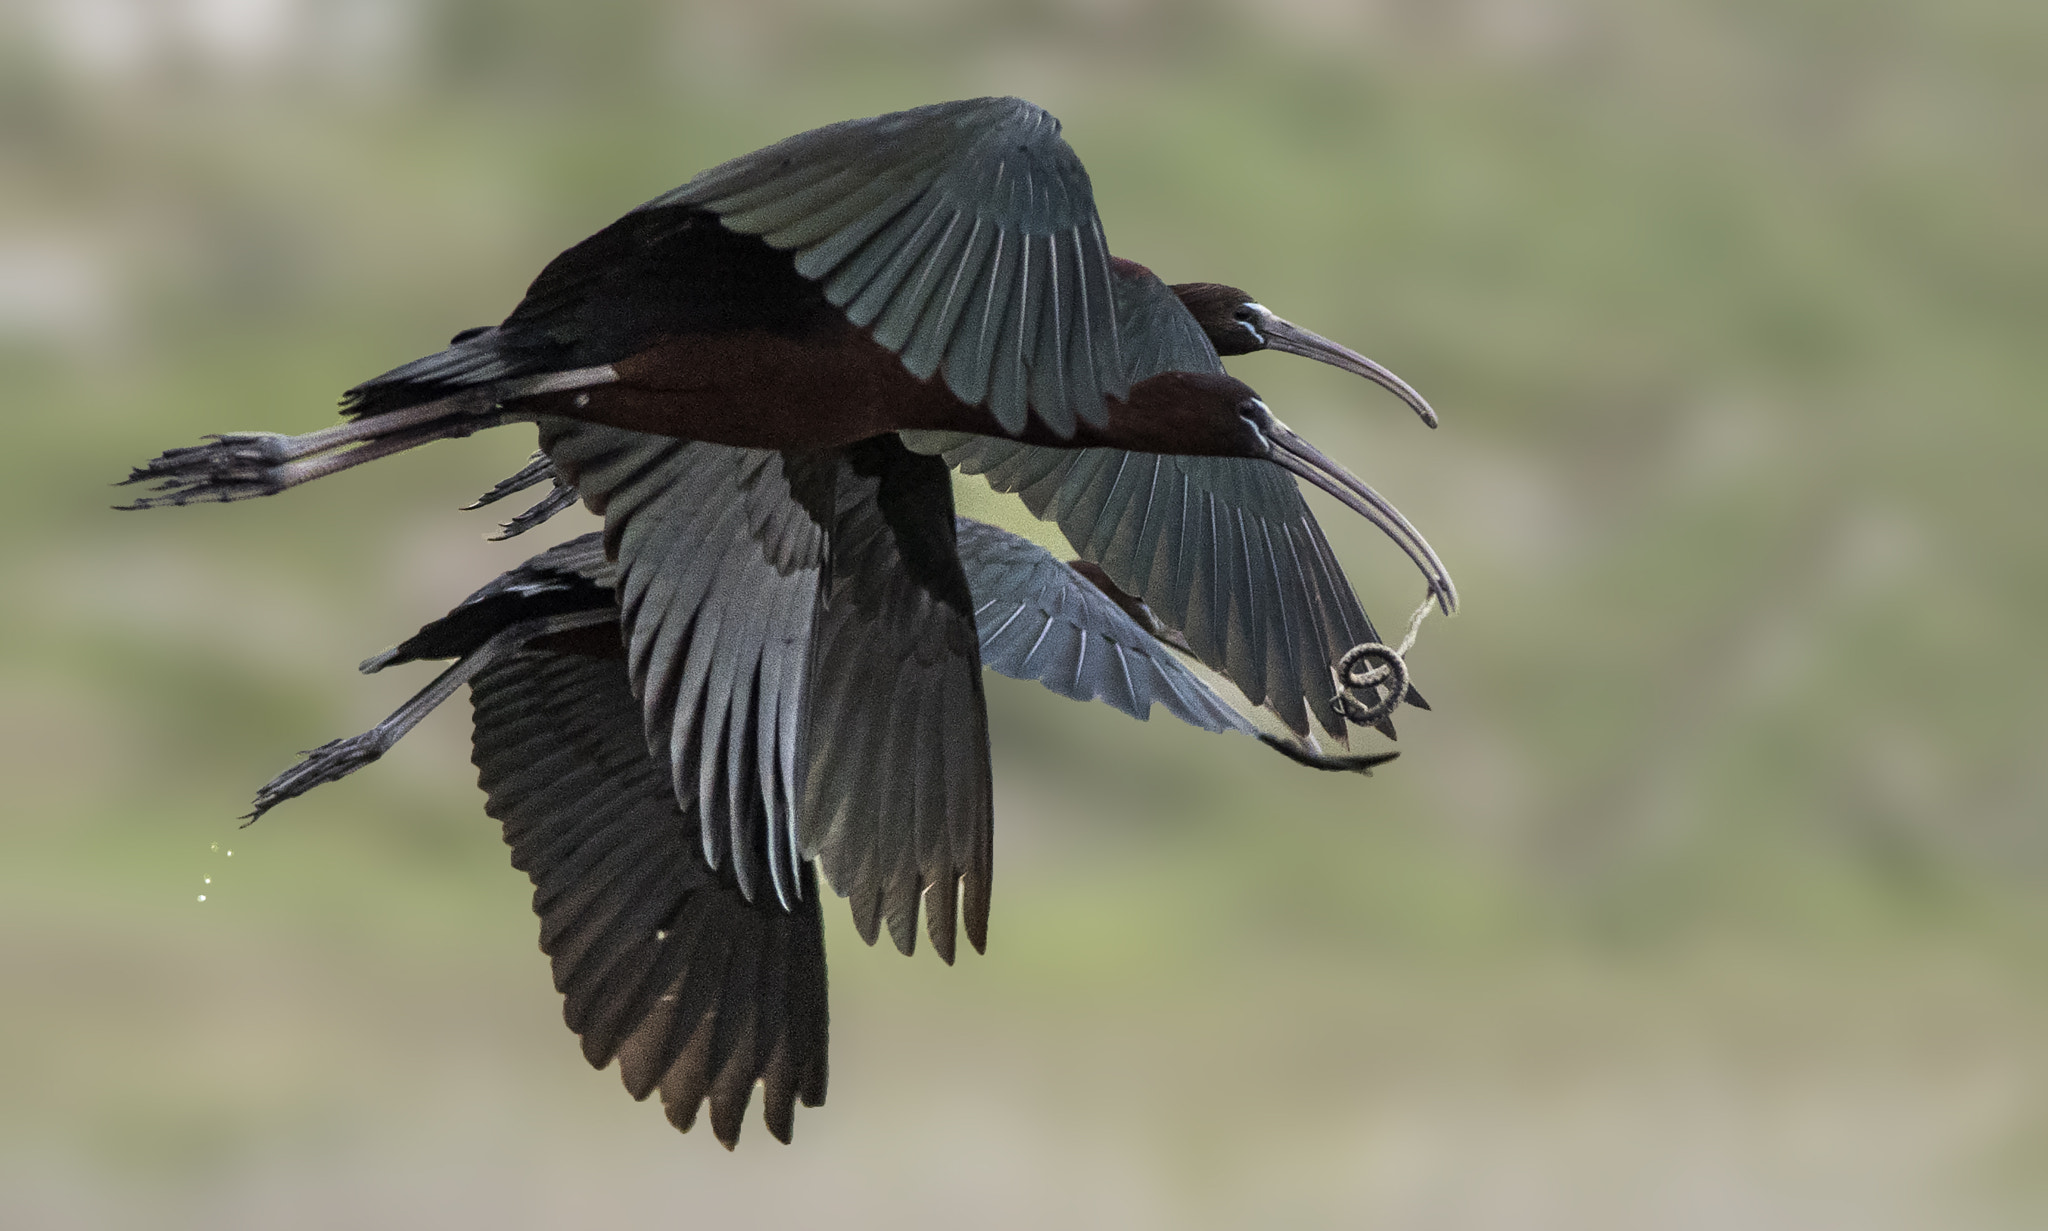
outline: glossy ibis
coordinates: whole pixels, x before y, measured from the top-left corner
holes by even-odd
[[[707,1098],[715,1135],[734,1146],[753,1085],[763,1084],[765,1121],[778,1139],[790,1140],[796,1100],[816,1107],[825,1099],[828,1015],[820,908],[812,865],[800,865],[794,902],[749,893],[737,869],[772,859],[766,828],[733,837],[751,848],[750,858],[710,862],[698,798],[673,792],[668,769],[651,750],[617,630],[619,573],[598,534],[587,534],[544,552],[487,585],[411,638],[362,664],[365,672],[419,660],[454,659],[455,663],[385,720],[360,735],[327,743],[259,791],[252,816],[373,762],[465,682],[473,689],[474,753],[488,813],[502,822],[514,865],[532,878],[542,948],[551,958],[565,1018],[595,1068],[619,1058],[623,1081],[635,1099],[659,1090],[670,1121],[687,1131]],[[1154,703],[1202,730],[1255,733],[1253,726],[1086,577],[1026,540],[980,522],[958,517],[954,536],[978,621],[980,658],[988,667],[1080,700],[1098,699],[1142,720]],[[1393,756],[1321,759],[1268,735],[1260,738],[1321,768],[1363,769]]]
[[[1183,631],[1193,651],[1303,735],[1314,721],[1341,741],[1329,663],[1373,632],[1287,472],[1309,480],[1379,525],[1416,562],[1445,611],[1457,602],[1448,574],[1420,534],[1370,488],[1286,429],[1248,388],[1225,375],[1217,355],[1267,347],[1311,355],[1378,379],[1433,421],[1420,396],[1372,362],[1285,323],[1235,289],[1197,282],[1171,289],[1144,267],[1109,257],[1087,174],[1047,113],[1019,99],[975,99],[829,125],[713,168],[622,218],[551,261],[504,323],[459,334],[448,348],[356,386],[345,403],[354,421],[303,437],[243,434],[161,456],[133,476],[166,485],[139,505],[267,494],[407,447],[515,420],[580,420],[746,447],[830,448],[890,432],[1023,494],[1037,514],[1056,518],[1080,554]]]

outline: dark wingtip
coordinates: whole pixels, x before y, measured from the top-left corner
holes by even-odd
[[[917,946],[917,931],[914,923],[909,927],[900,930],[892,924],[889,930],[892,942],[902,956],[913,957]]]
[[[877,903],[857,900],[851,904],[851,912],[857,934],[868,947],[874,947],[879,939],[880,929],[880,915]]]
[[[498,542],[519,536],[551,519],[559,513],[575,504],[581,496],[576,487],[558,482],[550,492],[524,511],[499,526],[500,533],[486,536],[487,541]]]
[[[749,1081],[736,1089],[715,1090],[710,1097],[710,1118],[714,1136],[729,1152],[735,1150],[741,1135],[754,1083]]]
[[[976,953],[985,955],[986,949],[991,899],[988,867],[984,865],[980,870],[969,875],[963,883],[962,894],[962,908],[964,931]]]
[[[786,1146],[792,1142],[797,1093],[787,1060],[787,1039],[777,1045],[774,1054],[763,1068],[760,1081],[763,1096],[762,1111],[763,1122],[770,1134]]]
[[[246,829],[266,815],[278,805],[291,798],[295,798],[298,793],[283,795],[260,794],[252,803],[252,810],[237,818],[240,822],[237,829]]]

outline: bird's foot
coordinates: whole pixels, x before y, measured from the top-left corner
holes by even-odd
[[[300,453],[293,446],[297,438],[274,433],[225,433],[210,437],[207,444],[170,449],[133,471],[120,485],[154,483],[152,491],[122,508],[139,509],[204,502],[225,502],[272,495],[291,485],[290,465]]]
[[[471,511],[482,508],[544,482],[555,480],[559,485],[559,480],[551,459],[543,452],[535,451],[520,470],[500,481],[469,504],[462,507],[462,511]]]
[[[338,780],[379,759],[393,742],[380,727],[353,736],[334,740],[303,754],[304,760],[276,777],[258,790],[250,813],[245,816],[245,827],[279,804],[326,783]]]
[[[465,511],[481,508],[545,482],[552,482],[551,490],[526,510],[500,525],[500,533],[489,537],[491,541],[503,541],[527,532],[574,504],[579,498],[578,489],[566,482],[545,453],[536,451],[521,470],[501,481],[464,508]]]
[[[576,503],[580,497],[579,489],[558,481],[549,493],[526,510],[500,525],[500,533],[489,537],[491,541],[503,541],[520,535],[545,522]]]
[[[205,502],[227,502],[265,496],[439,439],[459,438],[512,421],[515,416],[502,413],[487,386],[399,410],[366,416],[303,435],[289,436],[273,433],[228,433],[209,437],[210,443],[170,450],[133,471],[123,484],[155,483],[153,492],[122,508],[137,509]]]

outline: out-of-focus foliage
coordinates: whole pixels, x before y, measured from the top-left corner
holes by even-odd
[[[1210,2],[558,4],[532,0],[17,0],[0,8],[0,719],[0,998],[0,1208],[16,1226],[795,1225],[1865,1228],[2036,1225],[2048,1203],[2048,672],[2043,389],[2048,387],[2048,7],[2022,0],[1538,0]],[[1408,376],[1445,414],[1436,434],[1363,383],[1280,356],[1234,364],[1289,421],[1395,498],[1453,565],[1468,611],[1426,625],[1413,665],[1437,712],[1402,717],[1404,758],[1369,781],[1308,775],[1260,749],[994,682],[1000,871],[991,953],[951,969],[867,950],[831,911],[836,1010],[832,1098],[780,1149],[752,1122],[737,1156],[670,1130],[578,1059],[466,760],[467,717],[454,705],[382,764],[237,833],[230,819],[293,751],[368,725],[424,678],[357,678],[348,668],[540,544],[483,545],[487,515],[451,511],[524,457],[523,431],[441,446],[254,505],[109,513],[124,467],[211,430],[321,426],[339,389],[503,313],[550,254],[701,167],[818,122],[997,91],[1047,104],[1091,168],[1114,249],[1177,279],[1226,280]],[[1375,532],[1318,505],[1367,603],[1393,626],[1420,595],[1412,571]]]

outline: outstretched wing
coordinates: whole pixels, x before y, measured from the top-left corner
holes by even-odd
[[[944,452],[945,461],[970,474],[983,474],[995,490],[1019,493],[1033,514],[1057,523],[1079,556],[1097,562],[1117,585],[1146,601],[1166,624],[1181,631],[1198,659],[1231,679],[1253,704],[1269,704],[1293,732],[1307,734],[1310,712],[1330,735],[1342,739],[1347,725],[1335,709],[1332,665],[1355,643],[1379,639],[1291,478],[1266,462],[1133,453],[1110,449],[1050,450],[973,436]]]
[[[750,329],[799,334],[817,327],[821,311],[866,329],[921,381],[942,373],[949,390],[970,405],[986,404],[1005,431],[1023,432],[1032,414],[1063,439],[1080,423],[1105,424],[1105,396],[1123,396],[1130,387],[1108,253],[1087,173],[1049,114],[1020,98],[985,98],[938,104],[819,128],[722,164],[630,212],[550,261],[502,325],[459,333],[446,349],[366,381],[345,396],[349,413],[370,414],[433,400],[460,389],[608,365],[681,333]]]
[[[1136,453],[1113,449],[1052,449],[992,438],[950,433],[904,433],[912,449],[940,453],[949,464],[969,474],[982,474],[995,490],[1020,494],[1034,515],[1057,522],[1079,556],[1094,561],[1122,588],[1143,599],[1169,625],[1183,632],[1196,656],[1236,684],[1253,704],[1267,704],[1298,735],[1308,734],[1310,713],[1328,734],[1343,742],[1347,725],[1334,706],[1333,664],[1354,644],[1378,638],[1290,474],[1263,460]],[[1164,371],[1221,372],[1221,362],[1187,311],[1160,280],[1142,267],[1119,262],[1115,284],[1135,382]]]
[[[849,898],[857,928],[872,944],[883,921],[901,952],[912,952],[921,899],[934,949],[949,963],[955,954],[956,901],[974,948],[985,949],[991,878],[992,816],[989,746],[972,601],[956,550],[950,479],[942,462],[909,452],[891,435],[845,449],[832,537],[831,579],[827,604],[819,615],[809,697],[809,764],[802,810],[802,852],[815,855],[836,890]]]
[[[1104,395],[1122,396],[1129,388],[1110,282],[1109,258],[1088,175],[1052,116],[1020,98],[984,98],[938,104],[821,127],[715,167],[641,208],[649,212],[684,205],[710,210],[730,231],[759,236],[774,248],[794,252],[796,272],[823,285],[825,297],[925,380],[942,371],[949,388],[968,405],[985,403],[1007,431],[1021,432],[1031,412],[1063,439],[1080,423],[1105,424]]]
[[[1256,733],[1256,727],[1186,668],[1170,650],[1088,580],[1036,544],[994,526],[957,517],[959,552],[973,595],[983,665],[1013,678],[1038,681],[1060,695],[1079,701],[1098,699],[1141,721],[1155,702],[1183,721],[1206,731]]]
[[[605,544],[618,566],[617,593],[633,691],[641,699],[647,739],[656,761],[669,767],[676,798],[702,817],[703,854],[713,867],[731,869],[742,892],[752,899],[765,879],[785,909],[800,896],[797,806],[803,795],[805,693],[816,611],[825,574],[837,462],[828,454],[778,453],[691,442],[548,418],[541,423],[541,446],[605,521]]]
[[[619,604],[633,689],[641,698],[650,749],[671,770],[676,797],[701,817],[705,859],[718,868],[730,861],[737,884],[750,896],[766,878],[785,908],[797,900],[799,864],[815,856],[871,942],[885,918],[898,948],[911,952],[921,900],[935,949],[950,962],[962,892],[970,942],[985,946],[992,818],[987,737],[971,603],[954,551],[950,482],[942,462],[908,452],[891,436],[819,453],[780,453],[687,442],[565,421],[542,422],[542,446],[606,522],[605,538],[617,559]]]
[[[714,1134],[730,1149],[736,1142],[754,1083],[764,1084],[764,1120],[779,1140],[790,1141],[795,1103],[822,1105],[827,1081],[827,987],[819,903],[808,863],[802,868],[799,900],[790,911],[749,894],[733,874],[737,860],[716,871],[703,860],[694,800],[679,805],[665,767],[652,758],[622,658],[528,651],[487,669],[473,681],[474,757],[489,814],[501,821],[513,864],[532,878],[542,948],[550,957],[566,1020],[595,1068],[619,1058],[625,1086],[638,1099],[659,1088],[670,1121],[686,1132],[708,1098]]]

